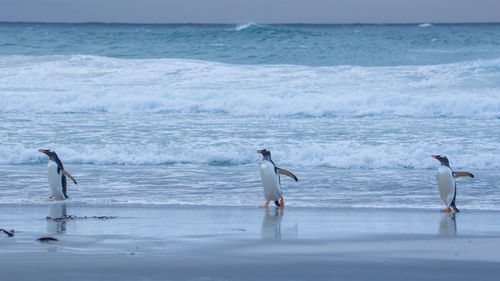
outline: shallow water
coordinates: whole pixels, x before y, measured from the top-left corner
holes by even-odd
[[[64,167],[78,180],[78,185],[68,184],[69,203],[80,205],[174,206],[181,205],[206,206],[238,206],[257,207],[264,203],[263,191],[260,181],[258,163],[246,165],[216,165],[194,164],[148,165],[112,165],[70,164]],[[294,171],[299,180],[298,184],[289,178],[282,178],[282,187],[287,206],[300,207],[349,208],[423,209],[438,210],[444,207],[438,193],[434,170],[410,169],[399,170],[391,169],[366,170],[362,169],[341,169],[326,167],[307,167],[289,166],[289,170]],[[51,202],[43,164],[35,165],[1,165],[0,177],[7,179],[0,183],[0,189],[3,195],[0,199],[0,204],[28,204],[43,205]],[[462,178],[457,181],[457,207],[463,210],[499,210],[500,200],[500,191],[494,187],[497,181],[498,170],[476,172],[476,179]]]
[[[87,253],[96,252],[118,253],[135,252],[152,254],[169,252],[196,247],[204,248],[219,244],[229,245],[233,243],[267,240],[304,241],[356,241],[440,238],[494,237],[500,235],[500,228],[491,222],[498,219],[499,212],[468,211],[454,215],[424,210],[356,209],[334,208],[297,208],[291,207],[283,211],[276,208],[265,210],[256,208],[236,207],[156,206],[83,206],[69,202],[35,206],[17,205],[5,205],[1,207],[2,212],[9,220],[0,222],[17,231],[12,239],[2,234],[0,245],[4,251],[20,252],[27,251],[54,251]],[[44,244],[35,240],[41,237],[53,237],[60,241]],[[62,216],[74,216],[74,219],[58,220],[48,219]],[[92,216],[114,216],[108,219],[97,219]]]

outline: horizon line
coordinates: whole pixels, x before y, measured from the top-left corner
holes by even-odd
[[[297,22],[281,23],[277,22],[273,23],[260,23],[251,21],[247,22],[232,23],[228,22],[213,23],[193,22],[166,22],[162,23],[158,22],[118,22],[84,21],[67,22],[49,21],[6,21],[0,20],[0,24],[83,24],[121,25],[215,25],[243,25],[247,24],[260,25],[419,25],[423,24],[440,25],[465,25],[469,24],[473,25],[486,24],[500,24],[500,21],[494,22],[489,21],[481,22],[428,22],[424,21],[418,22],[357,22],[346,23],[307,23]]]

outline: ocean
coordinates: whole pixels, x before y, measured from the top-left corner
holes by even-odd
[[[278,166],[293,172],[300,179],[297,183],[282,176],[282,187],[287,206],[294,208],[344,208],[439,209],[444,207],[438,193],[435,177],[439,162],[431,158],[432,154],[447,154],[453,169],[472,172],[476,177],[457,179],[457,207],[462,210],[500,210],[500,24],[415,25],[145,25],[123,24],[44,24],[0,23],[0,205],[19,204],[41,205],[49,203],[49,189],[45,172],[47,157],[37,150],[41,148],[55,150],[79,185],[68,184],[69,203],[77,205],[202,206],[258,206],[264,203],[259,171],[261,156],[256,151],[267,147]]]

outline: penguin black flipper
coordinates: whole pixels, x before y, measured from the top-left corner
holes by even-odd
[[[76,186],[77,182],[76,181],[67,171],[63,170],[62,169],[63,175],[64,175],[68,177],[73,181]]]
[[[68,199],[67,192],[67,180],[65,175],[62,175],[61,181],[62,185],[62,191],[66,199],[67,197]]]
[[[280,174],[282,174],[292,178],[293,179],[297,182],[298,182],[298,178],[295,175],[288,171],[283,169],[279,168],[276,167],[277,172]]]
[[[456,178],[463,177],[469,177],[474,178],[474,175],[472,173],[459,171],[457,172],[453,172],[453,176]]]
[[[58,167],[57,171],[59,175],[60,172],[64,173],[63,174],[63,178],[64,176],[64,175],[68,177],[76,184],[77,184],[76,180],[66,171],[65,172],[63,164],[62,162],[56,154],[55,157],[55,162],[57,163]]]
[[[461,211],[456,207],[455,201],[456,199],[456,182],[455,184],[455,192],[454,197],[450,205],[450,207],[452,207],[454,211],[458,213],[459,212]]]

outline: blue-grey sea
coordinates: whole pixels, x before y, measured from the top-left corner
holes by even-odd
[[[260,206],[264,201],[259,171],[261,156],[256,150],[267,148],[278,166],[294,173],[300,182],[282,178],[282,186],[287,207],[437,209],[444,207],[437,190],[435,176],[439,163],[429,155],[446,154],[453,169],[472,172],[476,178],[460,178],[457,184],[457,206],[462,210],[500,210],[500,24],[417,25],[157,25],[105,24],[34,24],[0,23],[0,204],[48,204],[49,189],[45,172],[46,156],[38,152],[39,148],[54,149],[79,185],[68,184],[69,202],[85,205],[161,205]]]

